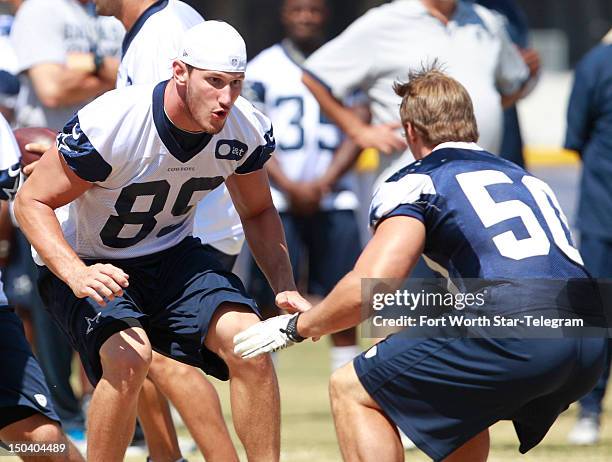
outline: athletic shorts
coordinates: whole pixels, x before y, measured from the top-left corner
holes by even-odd
[[[329,293],[342,277],[352,270],[361,250],[360,236],[355,214],[352,210],[338,210],[334,211],[320,211],[313,215],[304,217],[285,212],[279,213],[284,229],[295,280],[300,282],[302,275],[302,269],[307,268],[307,274],[308,284],[307,293],[324,297]],[[253,261],[251,267],[250,291],[261,306],[274,306],[274,295],[260,269]]]
[[[41,369],[31,350],[24,333],[22,323],[12,310],[6,307],[0,307],[0,429],[37,413],[41,414],[56,422],[60,421],[53,407],[50,396],[51,396]]]
[[[78,299],[69,287],[45,267],[40,268],[39,289],[48,310],[67,336],[72,345],[79,353],[88,377],[95,386],[103,373],[98,352],[100,347],[113,334],[131,327],[143,327],[155,351],[187,364],[201,368],[204,372],[225,381],[230,377],[227,365],[214,353],[204,346],[209,324],[217,308],[224,303],[240,304],[250,309],[259,316],[256,304],[246,293],[244,286],[237,276],[223,269],[222,265],[212,257],[197,238],[189,237],[176,246],[151,255],[128,259],[102,260],[85,260],[88,265],[96,263],[110,263],[128,273],[130,283],[123,296],[106,303],[106,307],[101,307],[91,298]]]
[[[235,263],[237,259],[238,255],[231,255],[224,252],[216,248],[209,244],[204,244],[203,248],[208,255],[209,258],[218,262],[225,271],[231,272]]]
[[[423,451],[435,461],[440,461],[469,440],[499,420],[512,420],[520,443],[520,452],[525,453],[541,441],[559,414],[575,401],[592,389],[603,369],[606,338],[527,339],[466,339],[450,338],[412,339],[400,333],[389,337],[356,358],[354,364],[357,375],[365,389],[394,423]]]

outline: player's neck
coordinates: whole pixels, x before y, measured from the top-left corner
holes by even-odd
[[[303,41],[296,41],[290,37],[286,37],[282,42],[285,49],[290,55],[294,60],[300,64],[309,56],[321,46],[322,42],[318,41],[311,41],[307,42]]]
[[[123,7],[117,17],[124,26],[127,32],[133,27],[136,22],[149,7],[154,4],[158,0],[136,1],[132,1],[128,0],[128,1],[123,2]]]
[[[456,9],[457,5],[456,0],[421,0],[421,1],[430,14],[438,19],[445,24],[448,24],[454,13]]]
[[[166,87],[164,97],[164,110],[167,117],[176,128],[189,133],[197,133],[202,132],[202,128],[198,126],[191,116],[191,113],[185,101],[184,95],[181,95],[174,81],[171,78]]]

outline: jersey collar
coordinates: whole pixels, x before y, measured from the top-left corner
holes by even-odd
[[[131,28],[126,33],[124,39],[122,43],[122,58],[125,56],[131,43],[150,16],[165,8],[168,4],[168,0],[159,0],[144,11]]]
[[[465,149],[472,150],[483,151],[484,149],[475,143],[471,142],[445,142],[436,146],[432,151],[433,152],[438,150],[447,148],[458,149]]]
[[[157,84],[153,91],[153,99],[152,108],[154,123],[158,133],[163,143],[170,153],[182,163],[186,163],[202,151],[211,140],[213,135],[203,136],[200,144],[189,150],[184,150],[171,132],[168,119],[164,116],[164,95],[166,86],[170,80],[166,80]]]

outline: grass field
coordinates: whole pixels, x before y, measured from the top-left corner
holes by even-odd
[[[310,342],[279,353],[278,358],[278,369],[282,398],[282,460],[288,462],[331,462],[340,460],[327,395],[327,378],[329,374],[328,342],[322,341],[315,344]],[[522,461],[527,462],[612,462],[612,400],[609,395],[607,402],[607,410],[602,431],[603,438],[601,443],[594,447],[573,447],[565,444],[565,438],[574,422],[577,410],[573,407],[560,417],[543,442],[536,448],[526,455],[521,455],[517,449],[517,441],[512,424],[508,422],[498,423],[491,431],[492,446],[490,462]],[[216,382],[217,387],[222,398],[224,409],[229,420],[229,402],[226,384]],[[406,461],[426,461],[431,460],[418,450],[406,452]],[[188,454],[189,461],[202,460],[200,454]],[[132,458],[130,462],[135,462],[140,459]],[[240,453],[245,461],[244,453]]]
[[[315,344],[309,342],[280,353],[278,357],[278,369],[282,398],[282,460],[286,462],[325,462],[340,461],[327,395],[327,378],[329,374],[328,342],[322,341]],[[517,440],[510,422],[502,422],[493,427],[491,436],[492,446],[490,462],[612,462],[612,400],[609,394],[602,432],[603,438],[599,445],[592,447],[575,447],[565,444],[565,438],[575,419],[576,409],[572,407],[560,417],[542,444],[526,455],[517,452]],[[247,460],[234,433],[230,421],[228,387],[226,383],[214,382],[222,398],[223,407],[242,459]],[[406,453],[406,461],[424,462],[430,460],[417,449]],[[199,453],[184,453],[191,462],[204,460]],[[127,457],[128,462],[143,462],[145,457]],[[181,439],[188,437],[187,430],[179,428]],[[16,458],[0,457],[0,459],[13,462]]]

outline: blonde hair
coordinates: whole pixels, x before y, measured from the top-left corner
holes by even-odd
[[[427,146],[433,147],[442,143],[452,141],[477,142],[479,135],[471,99],[466,89],[456,80],[444,73],[436,59],[431,65],[425,65],[419,70],[410,72],[406,83],[396,82],[393,89],[402,99],[400,110],[402,125],[411,124]]]

